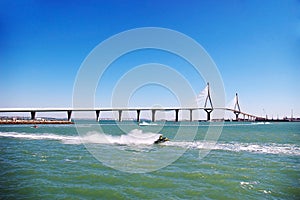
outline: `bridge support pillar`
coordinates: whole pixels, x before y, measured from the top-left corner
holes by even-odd
[[[71,120],[72,111],[68,110],[70,111],[67,111],[67,117],[68,121],[72,121]]]
[[[193,121],[192,114],[193,114],[193,110],[191,108],[190,113],[190,121]]]
[[[140,120],[140,111],[142,110],[137,110],[137,122],[141,121]]]
[[[156,110],[152,110],[152,122],[156,121],[155,120],[155,114]]]
[[[122,121],[122,110],[118,110],[118,120],[119,122]]]
[[[204,109],[207,114],[207,121],[210,121],[211,119],[211,115],[210,115],[213,110],[214,109],[208,108],[206,109]]]
[[[236,116],[236,121],[238,121],[238,114],[239,116],[240,112],[234,112],[234,113]]]
[[[36,115],[36,112],[35,111],[31,111],[31,119],[34,120]]]
[[[235,116],[236,114],[236,121],[238,121],[238,115],[240,114],[236,113]]]
[[[72,111],[70,110],[67,111],[68,121],[70,122],[71,121]]]
[[[99,122],[100,120],[100,110],[96,110],[96,121]]]
[[[176,109],[175,112],[175,122],[178,122],[179,118],[179,109]]]

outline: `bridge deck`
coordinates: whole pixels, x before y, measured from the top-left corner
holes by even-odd
[[[72,113],[73,112],[93,111],[96,112],[96,120],[99,121],[100,112],[105,111],[118,111],[119,113],[119,121],[121,121],[123,111],[136,111],[137,113],[137,121],[139,121],[140,117],[140,112],[143,111],[152,111],[152,121],[155,121],[155,115],[156,111],[175,111],[175,121],[179,121],[179,111],[182,110],[186,110],[190,111],[190,121],[192,121],[192,112],[195,110],[202,110],[206,111],[207,115],[207,119],[209,122],[210,118],[210,113],[214,110],[219,110],[230,111],[236,114],[236,118],[240,114],[244,115],[244,119],[246,115],[249,119],[255,120],[255,118],[259,118],[259,117],[248,113],[242,112],[238,110],[227,108],[215,108],[193,107],[130,107],[125,108],[119,107],[121,108],[0,108],[0,112],[30,112],[31,114],[31,119],[35,119],[36,113],[37,112],[67,112],[67,117],[70,122]]]

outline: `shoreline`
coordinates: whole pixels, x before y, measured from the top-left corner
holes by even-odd
[[[73,124],[75,123],[71,121],[61,120],[0,120],[0,124]]]
[[[16,124],[33,124],[31,125],[40,124],[74,124],[74,122],[73,121],[61,120],[54,119],[52,120],[41,120],[23,119],[18,119],[14,120],[10,119],[0,119],[0,125],[4,125],[9,124],[11,125]],[[222,122],[220,121],[227,122],[300,122],[300,120],[299,119],[295,120],[276,120],[272,119],[268,120],[258,120],[252,121],[244,120],[238,119],[240,120],[211,120],[210,122]],[[200,120],[197,122],[207,122],[209,121],[204,120]],[[103,121],[118,121],[116,120],[100,120]],[[173,121],[160,121],[163,122],[175,122]],[[183,122],[188,122],[186,121],[180,121]],[[130,120],[127,122],[131,121],[133,120]],[[193,121],[196,122],[198,121]]]

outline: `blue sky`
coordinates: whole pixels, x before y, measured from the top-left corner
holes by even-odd
[[[221,1],[101,1],[28,1],[4,1],[0,1],[0,107],[72,107],[73,85],[78,71],[82,62],[94,47],[106,39],[116,34],[129,29],[144,27],[161,27],[175,30],[187,35],[195,40],[204,47],[216,64],[222,76],[228,101],[238,92],[241,110],[259,115],[290,116],[292,108],[295,116],[300,116],[300,86],[298,82],[300,71],[300,1],[292,0],[257,0],[241,1],[237,0]],[[144,63],[155,62],[165,64],[177,70],[187,78],[196,93],[200,92],[205,86],[205,82],[196,76],[185,61],[167,53],[151,50],[125,55],[115,63],[119,68],[112,66],[102,81],[101,86],[104,90],[97,93],[96,106],[108,106],[110,93],[118,79],[128,70]],[[170,92],[153,85],[139,89],[130,101],[130,105],[177,104]]]

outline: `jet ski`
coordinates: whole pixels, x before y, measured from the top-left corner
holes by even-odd
[[[163,137],[161,134],[160,136],[154,143],[154,144],[158,144],[163,143],[167,141],[168,141],[170,140],[166,137]]]

